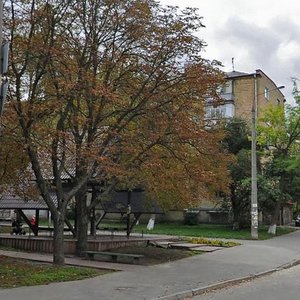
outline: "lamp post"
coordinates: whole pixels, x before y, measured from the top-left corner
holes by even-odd
[[[252,138],[251,143],[251,239],[258,239],[258,212],[257,189],[257,162],[256,139],[257,134],[256,129],[257,117],[258,93],[257,74],[254,74],[254,96],[252,106],[252,123],[251,134]],[[285,86],[279,86],[269,91],[284,89]]]

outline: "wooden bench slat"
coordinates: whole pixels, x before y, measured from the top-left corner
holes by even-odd
[[[120,257],[126,257],[133,258],[134,262],[136,262],[141,258],[145,256],[143,255],[137,254],[133,254],[119,253],[113,252],[95,251],[85,251],[81,252],[84,253],[88,255],[91,259],[93,259],[95,255],[102,255],[111,256],[113,262],[117,262],[117,258]]]
[[[125,227],[98,227],[97,229],[101,230],[114,231],[123,231],[128,229]]]
[[[135,257],[144,257],[144,255],[136,254],[132,254],[120,253],[112,252],[96,251],[83,251],[83,253],[95,255],[97,254],[102,255],[113,255],[118,256]]]

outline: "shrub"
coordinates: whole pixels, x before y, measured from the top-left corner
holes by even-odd
[[[187,225],[197,225],[198,223],[198,212],[188,211],[186,211],[184,215],[184,224]]]
[[[189,243],[198,244],[204,244],[212,246],[229,247],[233,247],[241,244],[231,241],[214,240],[202,238],[193,238],[187,241],[191,242]]]

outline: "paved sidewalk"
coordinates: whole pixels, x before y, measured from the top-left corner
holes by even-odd
[[[58,283],[42,286],[0,290],[0,299],[11,300],[19,299],[26,300],[118,300],[134,300],[175,299],[181,299],[194,289],[199,289],[228,280],[249,276],[275,269],[281,266],[300,260],[300,231],[296,231],[290,234],[265,241],[246,241],[243,245],[197,256],[191,257],[173,262],[148,267],[129,265],[132,269],[80,281],[63,283]],[[77,259],[73,259],[74,265]]]

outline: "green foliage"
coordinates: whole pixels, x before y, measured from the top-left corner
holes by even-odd
[[[223,141],[223,143],[226,149],[228,149],[228,152],[233,154],[237,154],[240,150],[245,149],[250,149],[251,147],[251,141],[249,140],[249,136],[250,134],[249,129],[245,120],[238,118],[233,118],[227,122],[225,126],[226,135]]]
[[[274,204],[282,205],[288,200],[296,199],[300,191],[299,187],[300,175],[299,169],[300,167],[299,151],[300,131],[300,110],[298,98],[296,98],[297,106],[293,107],[287,106],[285,110],[283,106],[273,106],[268,109],[260,120],[262,122],[258,129],[258,142],[264,151],[264,155],[268,158],[264,166],[265,184],[261,186],[261,196],[262,200],[266,204],[266,208],[270,211],[271,207],[275,208]],[[299,97],[297,92],[295,97]]]
[[[238,228],[247,226],[250,218],[249,216],[250,206],[250,193],[249,178],[251,175],[251,152],[250,154],[251,143],[249,139],[250,133],[249,129],[245,121],[238,118],[234,118],[227,123],[225,127],[227,134],[223,141],[225,148],[231,153],[235,155],[235,161],[230,165],[229,169],[231,178],[230,195],[224,198],[223,206],[231,208],[233,215],[234,228]]]
[[[245,177],[235,181],[237,182],[232,186],[232,191],[231,198],[233,217],[233,229],[237,230],[239,229],[248,227],[250,224],[250,219],[251,185],[251,177]]]
[[[257,127],[258,134],[257,139],[258,144],[262,147],[267,155],[271,155],[278,156],[284,154],[288,151],[292,141],[290,139],[290,132],[293,128],[289,128],[289,123],[285,115],[284,106],[271,106],[263,113],[263,117],[259,119],[259,124]]]
[[[238,182],[242,180],[251,176],[251,154],[249,150],[247,149],[241,149],[236,155],[236,159],[234,163],[230,165],[230,171],[231,177],[234,182]]]
[[[265,175],[266,176],[258,176],[258,192],[259,206],[260,210],[261,210],[266,213],[272,214],[276,207],[276,205],[282,198],[283,197],[281,192],[279,188],[279,178],[274,177],[270,177]]]

